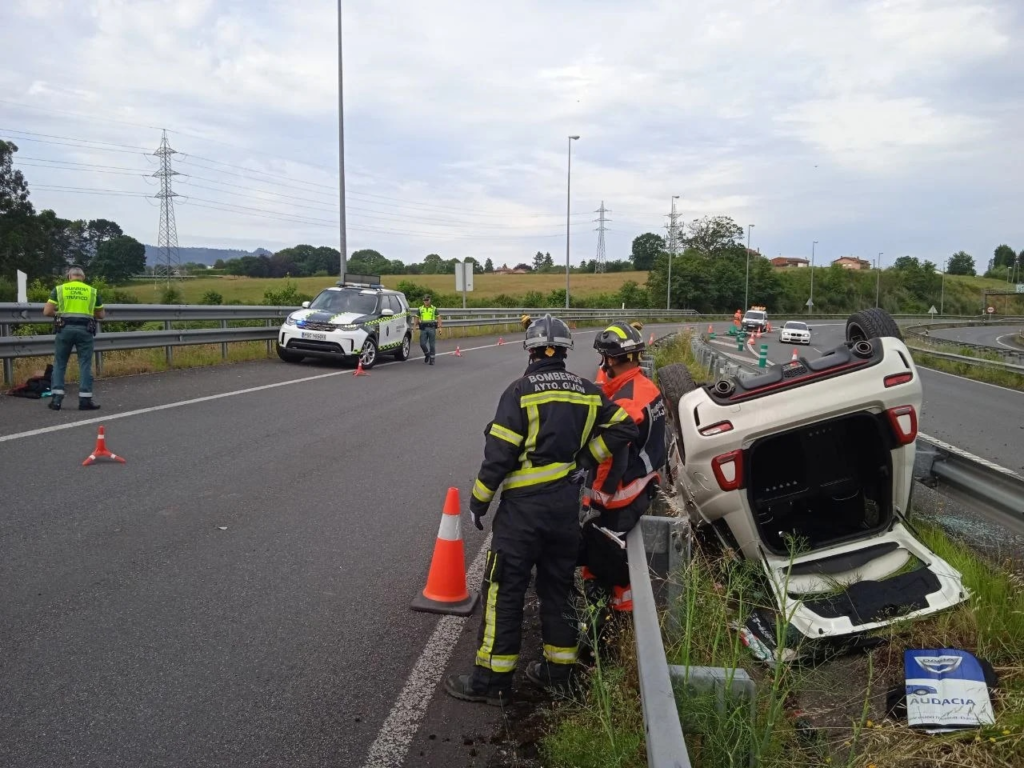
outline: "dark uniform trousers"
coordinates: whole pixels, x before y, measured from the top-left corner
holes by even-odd
[[[474,669],[475,684],[493,689],[509,688],[520,650],[524,598],[530,582],[532,568],[537,567],[536,589],[540,602],[541,627],[544,651],[553,680],[561,673],[567,677],[576,658],[578,631],[571,604],[576,555],[580,545],[579,509],[581,486],[566,480],[553,487],[549,486],[534,494],[504,497],[499,504],[493,524],[493,537],[485,569],[483,586],[484,616],[478,635],[477,663]]]

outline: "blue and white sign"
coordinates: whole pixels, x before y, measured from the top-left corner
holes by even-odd
[[[923,727],[933,732],[971,728],[995,722],[994,714],[982,668],[976,658],[968,652],[954,649],[906,650],[904,657],[908,724],[912,727]]]

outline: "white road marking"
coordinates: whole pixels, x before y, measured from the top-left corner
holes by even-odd
[[[468,617],[446,616],[441,617],[432,633],[370,749],[363,768],[392,768],[403,765],[410,745],[430,704]],[[491,538],[490,532],[467,572],[467,587],[472,592],[480,590],[484,565]]]
[[[953,377],[963,382],[967,382],[971,384],[983,385],[999,389],[1003,391],[1010,392],[1020,395],[1024,395],[1024,391],[1014,389],[972,379],[943,371],[938,370],[924,366],[918,365],[918,369],[931,373]]]
[[[1015,345],[1009,344],[1002,341],[1003,338],[1008,338],[1016,335],[1011,333],[1012,334],[1005,334],[1002,336],[996,338],[996,342],[1001,346],[1014,350],[1018,350],[1021,348]]]
[[[0,435],[0,443],[52,433],[92,424],[103,423],[164,410],[182,407],[301,383],[339,376],[353,376],[353,370],[340,370],[321,374],[206,396],[128,411],[108,414],[104,416],[80,420],[7,435]],[[459,350],[464,353],[500,346],[495,343]],[[377,364],[373,370],[391,365],[398,365],[401,361],[390,361]],[[438,353],[438,356],[454,356],[454,351]],[[402,363],[410,363],[411,359]]]

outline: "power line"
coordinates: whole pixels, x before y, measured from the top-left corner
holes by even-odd
[[[596,230],[599,234],[595,267],[595,273],[603,273],[606,269],[605,223],[610,220],[606,218],[606,213],[611,212],[605,207],[602,199],[601,206],[597,211],[600,215],[598,220],[599,226]]]

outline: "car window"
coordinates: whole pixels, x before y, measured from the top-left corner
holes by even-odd
[[[364,294],[354,291],[324,291],[316,297],[310,305],[311,309],[327,311],[339,314],[344,313],[371,314],[377,311],[377,296]]]
[[[805,323],[797,322],[788,322],[785,326],[785,328],[793,330],[807,330],[807,327]]]

